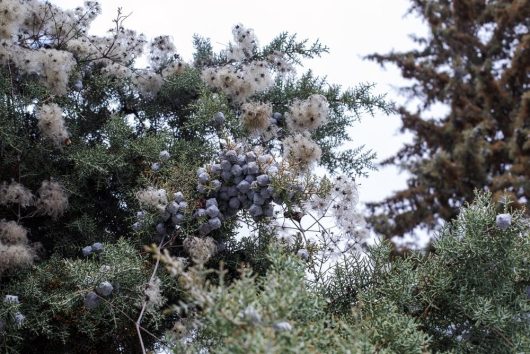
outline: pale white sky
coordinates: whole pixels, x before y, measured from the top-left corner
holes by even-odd
[[[405,98],[397,96],[394,88],[404,84],[397,69],[390,67],[384,70],[374,63],[362,60],[362,56],[375,52],[386,53],[393,49],[401,51],[411,48],[413,44],[408,35],[412,33],[421,34],[426,33],[426,26],[413,16],[404,17],[410,0],[356,0],[300,1],[199,0],[187,1],[141,0],[100,0],[104,12],[93,24],[92,33],[101,34],[112,25],[118,7],[122,7],[124,14],[132,13],[125,25],[129,28],[142,32],[150,39],[158,35],[171,35],[179,53],[186,60],[190,60],[192,53],[192,37],[194,33],[210,38],[216,49],[222,49],[231,39],[231,27],[238,22],[254,29],[261,44],[265,44],[282,31],[297,33],[299,38],[318,39],[330,48],[330,53],[322,58],[306,62],[305,66],[321,76],[328,76],[328,82],[350,87],[362,82],[376,83],[376,93],[387,93],[389,98],[402,103]],[[379,115],[373,118],[368,115],[352,129],[353,146],[365,145],[377,152],[379,159],[392,155],[407,138],[398,133],[400,122],[399,117]],[[405,186],[406,174],[399,174],[396,168],[387,168],[370,174],[369,178],[361,180],[360,194],[362,201],[376,201]],[[63,8],[73,8],[82,4],[80,0],[51,0]]]

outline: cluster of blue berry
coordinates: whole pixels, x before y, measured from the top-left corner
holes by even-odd
[[[183,223],[185,219],[185,213],[188,208],[188,204],[185,200],[183,193],[179,191],[179,192],[174,193],[174,200],[172,201],[166,206],[165,211],[161,213],[161,221],[156,225],[156,229],[157,233],[163,236],[167,233],[166,222],[171,222],[175,227]]]
[[[103,251],[104,247],[103,243],[97,242],[92,245],[87,246],[83,248],[82,247],[82,252],[83,256],[87,257],[94,253],[100,253]]]
[[[197,170],[197,191],[207,197],[203,208],[197,209],[194,214],[197,218],[205,217],[209,219],[198,227],[201,235],[205,235],[220,227],[224,219],[235,215],[241,210],[247,210],[255,219],[262,216],[269,217],[273,216],[273,207],[271,203],[275,195],[275,191],[271,183],[271,177],[278,173],[278,168],[271,155],[267,154],[258,155],[253,151],[245,151],[241,147],[221,151],[219,162],[202,167]]]
[[[111,283],[107,281],[103,281],[96,287],[94,291],[91,291],[86,294],[84,300],[84,306],[89,310],[95,309],[101,304],[102,298],[109,297],[112,293],[114,289]]]

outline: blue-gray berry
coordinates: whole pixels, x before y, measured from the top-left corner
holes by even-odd
[[[161,167],[160,163],[156,162],[151,165],[151,169],[154,173],[155,172],[159,171]]]
[[[234,176],[240,176],[242,174],[242,170],[241,166],[237,165],[233,165],[231,169],[231,174]]]
[[[206,209],[206,213],[209,217],[213,218],[218,216],[219,214],[219,210],[217,206],[215,205],[211,205]]]
[[[203,184],[205,184],[209,181],[210,177],[208,173],[204,172],[198,176],[198,181]]]
[[[170,202],[166,208],[166,210],[171,214],[176,214],[178,212],[179,208],[179,206],[177,202]]]
[[[246,153],[246,158],[247,162],[257,161],[256,160],[257,158],[255,153],[251,151]]]
[[[98,253],[103,251],[104,247],[103,243],[97,242],[95,243],[90,247],[92,247],[92,251]]]
[[[221,174],[222,179],[225,181],[229,181],[232,177],[232,173],[229,171],[223,171]]]
[[[217,174],[221,173],[222,169],[220,164],[213,164],[210,169],[210,173],[217,175]]]
[[[156,232],[161,235],[165,235],[166,233],[166,228],[164,224],[162,223],[158,223],[156,226]]]
[[[237,160],[237,164],[242,166],[243,165],[246,163],[246,156],[242,154],[240,154],[239,156],[238,154]]]
[[[211,186],[214,191],[219,191],[222,185],[222,182],[216,179],[211,181]]]
[[[182,192],[178,192],[174,193],[174,198],[177,203],[179,203],[185,200],[184,196]]]
[[[218,112],[214,114],[213,119],[213,123],[214,127],[218,129],[222,128],[225,122],[225,117],[223,113],[224,112]]]
[[[249,162],[247,165],[247,173],[250,174],[257,174],[259,171],[259,167],[257,163],[255,162]]]
[[[210,225],[211,230],[215,230],[220,228],[221,226],[221,220],[217,217],[211,219],[208,221],[209,227]]]
[[[255,193],[253,199],[253,203],[259,205],[263,205],[265,203],[265,199],[260,195],[261,194]]]
[[[91,291],[85,295],[84,302],[85,309],[86,308],[90,310],[97,308],[101,302],[101,300],[97,294],[95,292]]]
[[[206,187],[202,184],[198,183],[200,184],[197,184],[197,189],[196,187],[198,193],[204,194],[206,191]]]
[[[510,214],[500,214],[496,216],[496,224],[499,229],[504,230],[505,230],[511,225],[512,217]]]
[[[249,213],[254,217],[257,217],[262,215],[263,214],[263,210],[262,210],[261,206],[254,204],[253,203],[249,209]]]
[[[237,185],[237,190],[242,193],[245,193],[249,191],[250,189],[250,183],[248,181],[244,180]]]
[[[259,186],[266,186],[270,183],[270,179],[268,175],[267,174],[263,174],[256,177],[256,180]]]
[[[208,199],[207,199],[205,204],[206,208],[207,208],[213,205],[218,206],[218,203],[216,198],[210,198]]]
[[[232,163],[238,162],[237,161],[237,156],[238,156],[235,150],[227,150],[225,154],[225,158],[231,162]]]
[[[230,171],[232,167],[232,164],[227,160],[222,160],[220,164],[221,169],[224,171]]]
[[[239,208],[241,204],[240,200],[236,197],[232,197],[229,201],[229,207],[233,209],[239,209]]]
[[[297,256],[304,260],[308,260],[309,258],[309,253],[307,249],[303,248],[297,251]]]
[[[180,224],[185,220],[185,216],[183,214],[179,213],[176,213],[171,219],[172,223],[176,225]]]
[[[212,230],[210,225],[208,224],[210,223],[203,223],[199,228],[199,233],[204,236],[205,235],[209,234]]]
[[[202,208],[200,208],[195,211],[194,216],[196,218],[202,217],[206,215],[206,210]]]
[[[87,256],[91,255],[93,250],[92,251],[92,246],[87,246],[83,248],[82,247],[82,252],[83,256],[87,257]]]
[[[137,232],[141,230],[142,226],[142,223],[140,222],[135,222],[132,226],[133,231]],[[88,255],[85,255],[85,252],[83,252],[83,255],[86,256]]]
[[[25,321],[26,317],[22,314],[23,313],[17,312],[14,317],[15,323],[18,326],[22,326]]]
[[[107,281],[104,281],[97,286],[95,290],[98,295],[105,297],[109,296],[112,292],[113,291],[113,287],[111,283]]]

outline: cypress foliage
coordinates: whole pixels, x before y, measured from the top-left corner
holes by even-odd
[[[170,311],[173,304],[183,303],[183,288],[143,247],[155,243],[155,249],[216,270],[222,262],[227,270],[226,282],[238,279],[241,264],[251,265],[258,274],[265,274],[272,262],[266,257],[269,244],[278,242],[276,220],[290,223],[288,215],[304,215],[304,203],[325,191],[327,180],[315,176],[309,168],[321,163],[332,174],[362,175],[370,168],[373,154],[360,148],[340,153],[338,149],[351,138],[344,132],[366,111],[391,108],[381,97],[374,97],[366,84],[345,91],[308,72],[294,75],[302,60],[324,55],[329,50],[317,41],[312,43],[285,32],[261,48],[253,31],[239,24],[233,27],[234,40],[226,51],[214,53],[208,39],[194,37],[196,50],[192,64],[182,61],[168,35],[149,39],[125,27],[126,17],[119,11],[112,28],[106,36],[89,35],[90,24],[98,15],[101,7],[91,0],[82,7],[67,11],[47,2],[9,0],[0,2],[0,242],[0,295],[6,299],[0,306],[1,352],[138,352],[169,344],[161,338],[180,316]],[[307,238],[290,246],[290,253],[311,245]],[[149,61],[149,67],[139,68],[135,63],[143,54]],[[242,224],[250,230],[245,237],[238,236]],[[219,163],[229,164],[229,170],[219,170]],[[344,237],[356,242],[355,234]]]
[[[149,351],[233,353],[262,352],[367,353],[485,352],[518,353],[529,347],[529,224],[524,213],[506,204],[499,210],[489,194],[477,194],[475,203],[463,207],[459,217],[439,234],[433,254],[412,253],[394,260],[388,241],[369,246],[370,235],[358,206],[359,194],[353,177],[366,174],[374,155],[360,148],[345,151],[340,147],[351,138],[345,132],[364,113],[392,109],[382,97],[372,96],[369,84],[344,90],[308,72],[294,75],[303,60],[324,54],[328,48],[283,32],[268,45],[259,47],[254,31],[239,24],[233,27],[234,38],[226,50],[216,54],[207,38],[194,37],[196,52],[192,63],[183,62],[167,35],[149,40],[123,26],[125,18],[120,11],[108,36],[101,37],[88,35],[89,23],[100,13],[95,1],[69,12],[36,0],[0,2],[0,128],[0,349],[7,353],[145,353]],[[134,65],[146,47],[150,66],[142,69]],[[314,173],[319,166],[327,175]]]

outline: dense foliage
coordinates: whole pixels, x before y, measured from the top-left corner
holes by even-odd
[[[451,220],[457,215],[460,207],[473,199],[475,187],[491,191],[497,201],[506,196],[518,207],[528,207],[530,188],[529,168],[530,78],[528,74],[530,67],[530,1],[493,1],[471,0],[445,1],[413,0],[410,11],[424,20],[429,30],[427,37],[413,37],[419,48],[408,51],[373,55],[369,57],[382,65],[393,64],[398,66],[404,78],[411,80],[411,85],[403,89],[403,93],[419,102],[417,107],[401,107],[402,130],[412,133],[413,141],[384,163],[395,164],[411,173],[406,188],[371,206],[373,213],[372,223],[378,231],[390,237],[407,233],[419,225],[432,229],[442,220]],[[440,113],[440,106],[448,107],[448,114]]]
[[[260,47],[253,30],[240,24],[233,27],[233,41],[221,53],[215,53],[209,41],[196,35],[193,63],[182,61],[168,35],[149,40],[123,26],[126,18],[120,12],[107,36],[90,36],[89,25],[101,10],[95,1],[70,11],[36,0],[0,0],[0,283],[0,349],[7,353],[145,353],[149,351],[251,353],[326,352],[332,353],[521,352],[528,348],[529,225],[522,212],[513,212],[510,205],[495,205],[490,195],[483,194],[437,237],[435,254],[412,253],[396,260],[387,241],[373,243],[358,205],[358,193],[354,177],[367,174],[374,154],[361,148],[345,149],[348,129],[365,113],[392,110],[382,97],[372,96],[369,84],[344,90],[309,72],[295,74],[303,60],[324,54],[328,48],[283,32],[269,44]],[[136,60],[146,54],[150,67],[139,68]]]
[[[350,139],[345,129],[355,123],[363,112],[391,108],[381,97],[372,96],[368,84],[345,90],[309,73],[294,74],[302,60],[324,54],[328,48],[283,32],[269,44],[260,48],[253,30],[237,24],[233,29],[234,42],[222,53],[214,53],[208,39],[194,37],[196,51],[192,64],[182,61],[168,35],[149,40],[124,26],[125,17],[119,12],[107,36],[89,35],[89,27],[100,11],[98,3],[90,1],[73,10],[63,10],[54,5],[34,0],[0,2],[0,271],[2,296],[8,296],[0,316],[3,352],[59,352],[67,350],[105,352],[132,352],[163,343],[160,337],[180,316],[163,310],[182,301],[181,289],[143,248],[154,242],[160,250],[216,269],[222,261],[228,269],[227,279],[235,279],[242,264],[252,265],[256,272],[265,272],[271,262],[265,257],[269,245],[276,242],[279,228],[293,251],[328,259],[333,252],[349,252],[368,237],[356,208],[357,194],[351,178],[339,177],[343,186],[335,191],[349,204],[332,209],[331,179],[313,176],[312,167],[320,163],[333,174],[362,175],[371,167],[372,153],[359,148],[349,150],[337,149]],[[322,246],[313,240],[328,234],[323,227],[312,227],[314,235],[307,235],[299,219],[317,196],[331,214],[350,215],[340,235]],[[150,66],[142,69],[134,63],[145,55]],[[298,237],[290,230],[298,226]],[[244,224],[247,231],[237,232]]]

